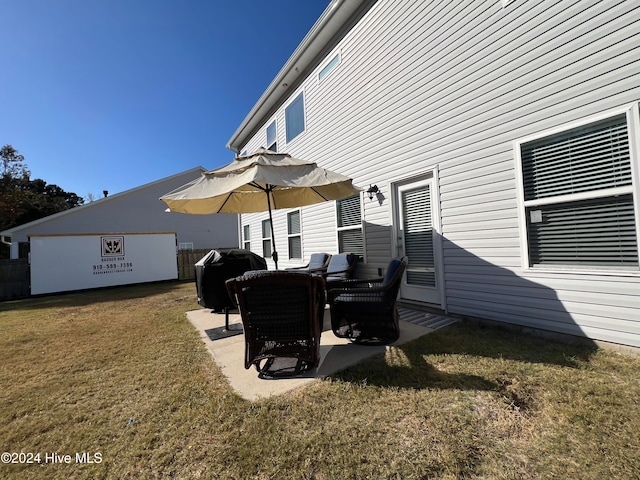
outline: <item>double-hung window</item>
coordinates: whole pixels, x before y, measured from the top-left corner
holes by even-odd
[[[262,256],[265,258],[270,258],[272,254],[272,242],[271,227],[270,220],[262,220],[262,252],[263,252]]]
[[[291,212],[287,214],[288,242],[289,259],[302,259],[301,227],[300,216],[300,212],[298,209],[297,211]]]
[[[285,109],[285,117],[286,143],[290,142],[305,130],[304,99],[302,91]]]
[[[639,270],[638,255],[638,194],[640,187],[637,176],[638,154],[636,150],[638,131],[638,106],[634,105],[626,110],[588,123],[515,143],[521,187],[521,209],[526,267],[537,268],[551,268]]]
[[[276,121],[274,120],[269,125],[266,130],[267,142],[267,149],[271,151],[277,152],[277,138]]]
[[[361,202],[360,195],[357,194],[345,199],[339,200],[336,203],[338,242],[339,253],[350,252],[358,255],[362,258],[364,257],[363,236],[361,214]]]
[[[250,225],[244,225],[243,228],[243,248],[246,250],[250,250]]]

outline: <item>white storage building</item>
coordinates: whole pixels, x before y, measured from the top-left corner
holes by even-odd
[[[199,167],[71,209],[1,232],[3,242],[10,243],[12,259],[29,258],[29,267],[19,279],[13,279],[21,285],[4,285],[0,298],[12,298],[30,293],[34,295],[64,291],[175,279],[179,277],[178,250],[188,250],[237,247],[239,237],[238,216],[230,214],[204,215],[188,215],[165,211],[167,207],[159,200],[160,196],[197,178],[206,169]]]

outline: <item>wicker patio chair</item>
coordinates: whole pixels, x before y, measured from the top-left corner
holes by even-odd
[[[330,306],[332,330],[336,336],[346,338],[355,343],[367,345],[380,345],[392,343],[399,338],[399,323],[396,300],[403,274],[408,262],[407,257],[391,259],[384,278],[364,280],[359,279],[341,282],[339,287],[328,291],[328,301]]]
[[[325,253],[313,253],[310,257],[309,262],[307,265],[300,267],[292,267],[285,269],[288,271],[295,271],[307,273],[322,274],[326,271],[330,260],[332,255]]]
[[[226,284],[231,297],[236,299],[242,319],[245,341],[245,359],[244,364],[247,370],[253,364],[261,377],[276,377],[296,375],[319,365],[319,348],[325,301],[324,281],[322,277],[303,273],[280,271],[265,271],[250,274],[228,280]]]

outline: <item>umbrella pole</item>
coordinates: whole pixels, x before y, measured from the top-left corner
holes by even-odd
[[[272,257],[274,261],[275,265],[275,269],[278,270],[278,255],[276,250],[276,246],[274,233],[274,229],[272,217],[272,212],[271,208],[270,195],[272,188],[269,186],[266,191],[267,197],[269,217],[271,232],[271,238],[273,246],[272,251]]]

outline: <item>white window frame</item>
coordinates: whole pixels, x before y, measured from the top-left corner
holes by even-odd
[[[301,211],[302,210],[298,209],[287,213],[287,232],[288,258],[292,260],[300,260],[303,258],[302,239],[302,218]],[[291,215],[298,213],[299,231],[297,232],[293,232],[293,234],[290,230],[290,223],[289,219]],[[298,238],[300,241],[300,256],[292,256],[291,241],[294,238]]]
[[[186,250],[193,251],[194,249],[194,243],[192,242],[179,242],[179,250]]]
[[[342,59],[342,55],[341,51],[339,51],[332,55],[331,55],[330,59],[322,66],[318,73],[318,82],[321,83],[327,78],[335,71],[337,67],[341,65]],[[337,57],[337,61],[332,65],[332,63]]]
[[[301,137],[305,133],[307,129],[306,106],[306,94],[303,89],[295,94],[284,108],[285,126],[285,130],[284,134],[285,138],[285,144],[289,144]],[[303,128],[301,131],[291,138],[288,138],[288,134],[287,131],[288,127],[287,116],[287,111],[291,106],[299,97],[302,97],[302,110]]]
[[[269,150],[276,151],[277,153],[277,123],[275,119],[269,123],[265,131],[267,148]],[[270,142],[269,135],[268,136],[269,128],[273,127],[275,131],[275,135],[273,139],[274,140]],[[270,148],[272,148],[275,144],[275,149]]]
[[[360,213],[360,223],[357,225],[339,226],[338,205],[341,200],[335,200],[336,238],[338,253],[356,253],[366,262],[366,241],[364,227],[364,222],[363,199],[361,194],[357,194],[351,197],[348,197],[342,200],[347,200],[348,198],[357,197],[359,201]],[[354,252],[342,251],[340,244],[340,232],[348,231],[349,230],[357,230],[361,231],[362,239],[362,252]]]
[[[629,151],[631,166],[632,186],[608,189],[606,196],[629,194],[633,195],[637,247],[640,255],[640,115],[638,102],[595,115],[529,136],[516,140],[513,144],[515,163],[517,199],[522,268],[526,272],[545,272],[599,275],[640,276],[640,271],[612,267],[608,268],[594,266],[590,267],[565,266],[557,265],[531,266],[528,239],[526,208],[538,205],[548,205],[561,203],[557,196],[528,201],[524,201],[524,176],[522,166],[521,145],[532,141],[562,133],[573,129],[588,125],[614,117],[625,113],[629,135]],[[562,196],[562,202],[569,202],[601,197],[603,192],[586,192]]]
[[[251,243],[250,239],[251,235],[251,231],[250,224],[244,224],[243,227],[242,237],[243,243],[243,249],[247,250],[251,250]]]
[[[272,257],[273,249],[273,241],[271,232],[272,232],[269,218],[261,221],[262,250],[262,255],[265,259]],[[270,250],[269,252],[266,252],[265,247],[265,242],[269,242]],[[267,226],[266,230],[269,236],[265,236],[265,225]]]

